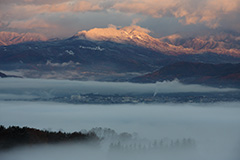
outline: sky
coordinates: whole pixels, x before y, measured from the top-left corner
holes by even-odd
[[[101,28],[107,27],[111,24],[121,27],[133,25],[137,25],[149,29],[154,37],[159,37],[181,32],[198,32],[204,30],[208,30],[212,31],[219,30],[230,30],[240,32],[240,0],[157,0],[0,0],[0,31],[25,32],[34,32],[43,34],[49,38],[60,37],[69,37],[81,30],[88,30],[96,27]]]

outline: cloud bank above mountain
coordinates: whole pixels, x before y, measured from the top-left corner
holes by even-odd
[[[173,16],[179,18],[179,22],[187,25],[190,24],[203,23],[212,28],[215,28],[219,26],[222,20],[227,16],[234,14],[239,11],[239,0],[228,1],[224,0],[207,0],[199,1],[193,0],[195,1],[189,0],[150,0],[152,1],[144,0],[139,1],[126,1],[117,3],[112,7],[115,9],[124,12],[136,13],[140,13],[145,15],[149,15],[157,18],[167,16]]]
[[[97,0],[57,0],[50,1],[42,0],[0,0],[0,30],[17,30],[22,31],[25,29],[29,29],[47,34],[54,30],[53,35],[58,35],[71,23],[74,27],[75,30],[82,28],[94,25],[98,26],[109,19],[121,18],[118,19],[120,24],[126,24],[126,21],[133,21],[137,18],[146,20],[151,18],[159,20],[159,21],[164,18],[174,18],[179,23],[184,26],[187,25],[197,24],[204,25],[210,28],[215,28],[222,27],[226,29],[231,29],[236,31],[240,31],[239,15],[240,13],[240,0],[233,0],[229,1],[225,0],[204,0],[200,1],[194,0]],[[95,13],[102,15],[99,19],[96,14],[94,19],[88,17]],[[150,28],[154,24],[149,24]]]

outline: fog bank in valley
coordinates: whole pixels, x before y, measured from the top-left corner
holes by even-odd
[[[0,106],[0,123],[5,126],[10,126],[12,125],[34,127],[40,129],[45,129],[55,131],[60,131],[71,132],[85,130],[90,130],[95,127],[112,128],[118,133],[124,132],[133,133],[137,133],[139,139],[159,140],[164,139],[177,140],[175,139],[192,138],[196,143],[196,147],[190,150],[178,151],[180,150],[166,150],[147,152],[132,152],[128,153],[124,152],[109,152],[109,148],[103,146],[107,142],[103,142],[101,148],[93,148],[79,144],[70,144],[54,145],[19,148],[6,152],[0,153],[1,160],[20,159],[18,160],[43,159],[47,160],[54,159],[62,160],[67,159],[111,160],[126,159],[136,159],[143,160],[148,159],[153,160],[161,158],[169,160],[225,160],[239,160],[240,138],[240,112],[239,103],[185,104],[161,104],[149,105],[145,104],[131,105],[78,105],[57,103],[45,102],[29,102],[7,101],[1,101]]]
[[[150,95],[152,97],[158,94],[171,93],[176,93],[184,97],[187,92],[189,96],[193,93],[223,93],[228,94],[231,92],[238,94],[239,89],[229,88],[218,88],[196,85],[185,85],[180,83],[176,80],[171,82],[158,82],[154,84],[142,84],[123,82],[108,82],[57,80],[6,78],[0,80],[0,124],[6,127],[11,126],[30,127],[43,130],[69,132],[94,130],[103,140],[96,146],[91,146],[77,142],[64,144],[31,146],[27,146],[15,148],[8,151],[0,151],[0,160],[43,160],[49,160],[56,159],[60,160],[73,159],[102,160],[126,160],[130,159],[147,160],[145,159],[153,160],[157,159],[174,160],[240,160],[240,113],[239,102],[209,103],[188,103],[134,104],[117,104],[113,105],[109,103],[108,105],[98,104],[93,105],[85,104],[80,105],[63,103],[50,102],[51,98],[60,97],[70,97],[74,95],[90,94],[99,95]],[[125,139],[118,138],[117,134],[124,135]],[[132,134],[131,139],[125,138]],[[101,133],[105,133],[103,137]]]
[[[24,99],[45,98],[49,98],[65,96],[80,94],[89,94],[112,95],[116,94],[121,95],[134,95],[149,94],[154,95],[162,93],[186,93],[193,92],[197,93],[208,92],[223,92],[238,91],[238,89],[230,88],[216,88],[198,85],[186,85],[182,84],[176,80],[171,82],[158,82],[154,84],[143,84],[124,82],[107,82],[85,81],[56,80],[32,79],[7,78],[6,78],[0,80],[0,99],[4,100],[7,99]]]

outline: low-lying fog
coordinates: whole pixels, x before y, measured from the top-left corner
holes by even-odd
[[[85,130],[90,130],[96,127],[108,128],[113,129],[118,133],[126,132],[131,133],[138,133],[138,138],[131,144],[126,144],[118,145],[118,143],[113,144],[111,148],[124,148],[124,152],[118,150],[117,152],[111,150],[110,140],[102,140],[100,148],[92,147],[77,143],[73,144],[43,145],[16,148],[6,152],[0,152],[0,159],[3,160],[50,160],[55,159],[59,160],[74,159],[101,160],[121,160],[125,159],[152,160],[158,159],[173,160],[240,160],[240,111],[239,102],[226,103],[182,104],[139,104],[133,105],[129,104],[123,105],[77,105],[51,102],[33,101],[36,97],[45,100],[49,98],[82,94],[89,94],[114,95],[112,94],[125,95],[130,94],[134,95],[141,94],[174,93],[199,92],[220,92],[239,91],[236,89],[226,88],[222,89],[197,85],[183,85],[177,81],[169,82],[159,82],[155,84],[141,84],[122,82],[86,82],[63,80],[45,80],[31,79],[5,78],[0,80],[0,124],[6,127],[15,125],[21,127],[26,126],[46,130],[70,132]],[[148,150],[141,143],[146,140],[159,142],[168,139],[167,145],[171,146],[171,141],[179,145],[185,139],[189,139],[195,142],[194,147],[189,150],[176,150],[174,146],[167,149],[163,147],[159,150]],[[126,153],[126,148],[131,151]],[[137,147],[140,152],[135,151]],[[176,142],[180,139],[180,143]],[[154,146],[154,142],[150,145]]]
[[[38,146],[29,147],[14,149],[7,152],[0,153],[0,160],[44,160],[50,160],[55,159],[59,160],[74,159],[101,160],[135,159],[142,160],[148,159],[151,160],[159,159],[174,160],[240,160],[240,110],[239,103],[224,103],[202,104],[159,104],[149,105],[145,104],[131,105],[78,105],[57,103],[45,102],[38,102],[0,101],[0,124],[7,126],[15,125],[20,126],[25,126],[56,131],[61,130],[67,132],[79,131],[84,129],[89,130],[95,127],[112,128],[118,133],[125,132],[132,133],[136,132],[140,138],[154,140],[158,140],[166,138],[175,140],[177,139],[190,138],[194,140],[196,144],[196,148],[181,152],[169,150],[169,151],[140,152],[126,153],[117,152],[110,153],[107,148],[90,148],[77,144]]]
[[[238,89],[230,88],[222,88],[222,89],[204,86],[198,85],[185,85],[180,83],[176,80],[171,82],[158,82],[154,84],[141,84],[125,82],[111,82],[81,81],[59,80],[28,79],[10,78],[2,78],[0,81],[0,99],[4,100],[15,99],[22,99],[47,98],[51,98],[61,96],[67,96],[77,94],[91,94],[89,93],[104,95],[111,95],[115,94],[122,95],[130,94],[134,95],[145,94],[150,94],[154,95],[158,93],[175,93],[198,92],[221,92],[238,91]]]

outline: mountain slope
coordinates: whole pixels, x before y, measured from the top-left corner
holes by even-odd
[[[7,75],[1,72],[0,73],[0,78],[4,78],[8,76]]]
[[[27,69],[33,71],[33,69],[37,73],[25,75],[27,77],[31,77],[38,78],[42,76],[38,74],[47,74],[43,72],[49,72],[53,71],[60,75],[53,77],[49,75],[53,78],[59,77],[70,79],[77,79],[81,77],[86,77],[89,81],[89,77],[107,77],[111,76],[116,72],[120,73],[135,72],[142,72],[140,73],[149,72],[158,69],[163,66],[179,61],[214,63],[240,62],[239,58],[232,57],[223,55],[219,55],[211,53],[207,54],[187,55],[171,56],[142,47],[127,44],[108,42],[110,41],[95,41],[83,40],[76,38],[69,38],[71,39],[53,41],[39,42],[28,42],[26,43],[8,46],[0,46],[0,69],[4,70]],[[42,78],[49,78],[46,76]],[[68,74],[65,73],[69,70]],[[75,72],[73,76],[72,72]],[[96,80],[95,78],[91,80]]]
[[[199,63],[183,62],[179,62],[174,64],[168,65],[152,73],[147,74],[143,76],[137,77],[132,79],[133,82],[143,82],[141,83],[163,81],[167,80],[171,81],[175,79],[179,79],[181,82],[185,83],[189,83],[217,85],[233,84],[239,86],[240,86],[240,64],[209,64]]]
[[[26,42],[39,41],[46,41],[47,39],[46,37],[40,34],[36,33],[21,33],[21,34],[14,32],[0,32],[0,46],[2,45],[6,46],[10,45],[15,44]]]
[[[85,36],[99,35],[98,29],[90,34],[81,33],[76,36],[67,39],[47,41],[27,42],[19,44],[6,46],[0,46],[0,70],[19,70],[24,77],[35,78],[53,78],[68,79],[91,80],[119,80],[119,76],[121,80],[125,80],[147,72],[151,72],[167,65],[182,61],[196,62],[211,63],[215,64],[220,63],[240,63],[240,58],[222,54],[211,53],[193,54],[182,54],[176,55],[166,54],[165,49],[163,44],[163,52],[158,51],[137,45],[135,43],[141,43],[145,44],[143,40],[150,39],[147,43],[154,42],[144,29],[142,32],[141,27],[130,32],[129,28],[125,28],[126,31],[121,30],[120,33],[116,33],[115,39],[100,40],[102,37],[96,36],[100,39],[90,40]],[[112,32],[106,33],[111,38]],[[127,36],[125,32],[129,33]]]
[[[171,57],[165,55],[148,49],[127,44],[122,44],[110,42],[101,42],[73,39],[65,39],[67,40],[62,40],[42,42],[31,42],[8,46],[0,46],[0,70],[19,70],[24,77],[35,78],[51,78],[89,80],[111,80],[116,79],[116,76],[124,77],[130,72],[139,73],[137,72],[145,73],[157,69],[159,66],[170,62]]]

